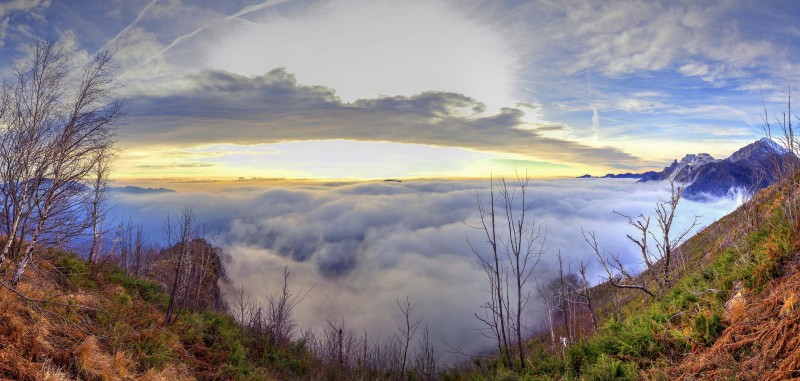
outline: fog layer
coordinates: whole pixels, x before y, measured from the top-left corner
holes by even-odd
[[[162,224],[168,213],[175,214],[188,203],[194,208],[200,221],[206,221],[215,241],[230,256],[227,269],[232,283],[259,300],[280,288],[284,265],[291,271],[290,286],[313,289],[295,311],[300,326],[321,329],[327,325],[326,320],[341,321],[358,331],[365,329],[374,337],[395,334],[401,316],[394,301],[407,296],[418,305],[417,315],[428,328],[439,350],[444,351],[447,344],[468,353],[486,349],[487,342],[476,329],[482,327],[473,315],[487,298],[484,274],[476,264],[467,239],[480,250],[485,250],[485,234],[472,226],[478,226],[477,198],[488,201],[489,181],[418,181],[280,185],[229,189],[223,193],[189,192],[114,193],[113,217],[141,224],[152,242],[162,240]],[[590,261],[590,281],[597,282],[603,273],[581,236],[581,228],[596,231],[601,247],[623,255],[633,267],[637,265],[636,249],[624,236],[632,230],[614,211],[634,216],[653,214],[657,201],[669,197],[668,183],[639,183],[616,179],[532,180],[528,191],[532,206],[529,213],[546,229],[546,251],[534,273],[535,281],[550,282],[557,271],[555,255],[559,249],[574,270],[580,261]],[[741,200],[734,196],[703,203],[682,200],[675,227],[687,226],[696,214],[700,216],[701,229],[734,209]],[[534,301],[529,307],[527,325],[531,329],[539,329],[541,314]]]

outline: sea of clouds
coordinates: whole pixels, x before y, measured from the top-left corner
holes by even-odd
[[[468,242],[485,253],[486,233],[472,227],[480,225],[476,200],[488,201],[489,181],[421,180],[400,182],[306,183],[251,187],[232,187],[222,192],[185,191],[170,193],[115,192],[112,217],[142,225],[150,241],[162,241],[164,220],[169,213],[174,217],[185,205],[192,205],[199,220],[206,223],[216,243],[228,253],[227,271],[233,284],[260,301],[280,288],[285,265],[291,270],[290,287],[312,290],[296,310],[299,326],[321,329],[327,326],[326,320],[341,321],[358,332],[366,328],[371,337],[386,337],[396,332],[402,318],[395,301],[408,296],[417,306],[416,316],[427,326],[438,350],[445,352],[449,345],[469,354],[485,350],[488,344],[479,331],[481,324],[473,315],[487,299],[487,285]],[[534,282],[550,282],[558,272],[556,254],[559,250],[573,270],[582,261],[589,261],[590,282],[596,282],[605,274],[582,237],[581,229],[596,231],[600,247],[622,255],[631,266],[638,266],[637,249],[624,235],[635,233],[615,211],[632,216],[653,214],[657,201],[670,197],[668,182],[639,183],[622,179],[532,180],[528,189],[529,213],[546,231],[545,252],[534,272]],[[687,227],[695,215],[700,216],[700,229],[732,211],[742,200],[734,195],[700,203],[682,199],[674,226]],[[535,300],[529,306],[526,324],[531,331],[541,328],[541,313]]]

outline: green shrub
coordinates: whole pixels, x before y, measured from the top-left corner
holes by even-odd
[[[580,375],[583,371],[583,369],[596,362],[599,354],[599,351],[595,344],[599,340],[592,340],[590,341],[581,341],[568,346],[566,349],[566,371],[567,375],[575,377]]]
[[[76,290],[80,289],[88,291],[97,289],[97,283],[89,277],[90,273],[87,262],[73,255],[65,253],[59,253],[53,263],[56,269],[63,275],[66,282],[65,287],[69,289]]]
[[[721,315],[717,312],[713,312],[708,316],[702,313],[695,317],[693,326],[695,339],[707,345],[711,345],[717,338],[720,335],[724,328]]]
[[[586,368],[581,379],[595,381],[631,380],[636,379],[636,368],[634,364],[626,363],[602,353],[595,363]]]
[[[168,302],[168,295],[162,291],[157,283],[149,280],[140,279],[127,275],[117,267],[113,267],[108,275],[109,280],[120,285],[133,295],[137,295],[146,301],[154,304],[163,309],[166,309]]]

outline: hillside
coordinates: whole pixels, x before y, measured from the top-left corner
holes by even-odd
[[[0,378],[13,380],[167,380],[222,379],[271,379],[266,371],[255,369],[245,357],[245,343],[243,332],[231,316],[218,312],[186,312],[173,324],[164,324],[164,312],[168,298],[157,283],[128,276],[117,266],[108,264],[90,267],[85,261],[65,252],[47,250],[36,264],[37,269],[21,282],[16,291],[3,287],[0,292],[3,302],[0,313]]]

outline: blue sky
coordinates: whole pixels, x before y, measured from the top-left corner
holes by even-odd
[[[568,176],[658,168],[687,153],[706,152],[721,158],[763,135],[761,93],[771,113],[783,111],[789,86],[798,82],[799,4],[787,1],[382,1],[27,1],[0,2],[0,68],[7,71],[26,51],[35,33],[57,35],[78,61],[105,47],[116,50],[121,96],[127,101],[127,116],[119,136],[120,153],[115,175],[119,178],[197,177],[204,178],[270,177],[305,178],[361,178],[483,176],[524,169],[534,176]]]

